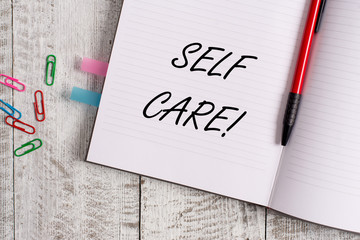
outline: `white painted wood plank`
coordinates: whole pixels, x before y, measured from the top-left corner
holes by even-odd
[[[4,240],[13,239],[14,233],[14,218],[13,195],[13,156],[12,152],[13,146],[13,132],[12,128],[6,125],[3,120],[7,115],[2,111],[0,111],[0,239]],[[12,76],[12,15],[11,0],[2,0],[0,3],[0,74]],[[0,98],[6,102],[12,104],[12,89],[0,84]],[[0,104],[1,108],[5,106]]]
[[[353,233],[330,228],[316,224],[300,220],[280,213],[272,210],[268,210],[267,219],[267,239],[273,239],[294,240],[298,239],[319,240],[340,239],[345,240],[360,240],[360,234]],[[328,210],[331,211],[331,209]]]
[[[121,2],[112,0],[67,0],[53,1],[14,1],[14,75],[28,84],[27,92],[14,94],[15,104],[24,111],[22,120],[35,126],[38,131],[33,136],[15,131],[15,147],[35,138],[41,138],[44,144],[42,148],[25,156],[15,159],[15,238],[23,239],[137,239],[139,232],[139,176],[84,162],[97,108],[69,100],[72,87],[76,86],[100,92],[104,79],[78,71],[79,59],[86,56],[101,60],[108,60],[110,55],[117,22],[120,12]],[[40,123],[35,120],[33,106],[34,92],[39,89],[43,90],[45,98],[46,120]],[[57,58],[55,84],[50,87],[44,84],[45,59],[48,54],[55,54]]]
[[[141,239],[145,240],[152,239],[223,239],[265,239],[265,209],[262,207],[236,200],[173,184],[144,177],[142,177],[141,186]]]
[[[28,91],[24,93],[15,93],[15,104],[24,112],[24,119],[38,128],[35,136],[26,135],[16,131],[15,147],[38,136],[44,140],[43,148],[25,157],[15,159],[16,229],[16,238],[24,239],[138,239],[139,211],[138,176],[82,162],[86,154],[96,111],[94,107],[72,102],[68,100],[72,86],[77,86],[100,92],[103,78],[81,73],[78,69],[80,57],[86,56],[105,61],[109,58],[110,51],[120,9],[120,1],[100,0],[63,0],[43,2],[23,1],[15,2],[15,65],[14,74],[28,83]],[[173,184],[147,178],[143,178],[141,200],[141,239],[265,239],[265,208]],[[267,218],[267,239],[360,239],[358,235],[324,227],[287,217],[271,211]],[[0,239],[13,239],[12,182],[12,143],[7,140],[12,139],[12,130],[8,130],[0,121],[0,156],[1,216]],[[11,59],[11,32],[6,26],[8,19],[7,11],[11,1],[0,1],[0,33],[5,33],[0,35],[0,71],[11,71],[11,66],[1,59]],[[47,120],[40,124],[34,120],[32,104],[33,100],[33,92],[39,88],[44,90],[47,109]],[[47,87],[44,83],[45,56],[54,52],[58,58],[56,81],[54,87]],[[0,96],[12,101],[11,94],[5,93],[1,87]]]

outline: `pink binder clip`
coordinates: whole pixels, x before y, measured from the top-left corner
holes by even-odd
[[[0,77],[5,77],[5,78],[4,82],[0,81],[0,83],[1,83],[9,87],[21,92],[25,91],[26,87],[25,84],[21,83],[19,80],[3,74],[0,74]],[[22,86],[22,89],[20,89],[16,86],[14,84],[16,83]],[[12,80],[13,84],[9,83],[10,80],[11,82]]]
[[[35,116],[37,121],[41,122],[45,120],[45,112],[44,99],[43,92],[41,90],[37,90],[34,95],[35,95],[35,100],[34,104],[35,112]],[[39,93],[41,97],[41,98],[40,102],[37,98],[37,93]],[[42,119],[41,119],[38,117],[42,115]],[[39,102],[41,106],[40,108],[39,106]],[[39,109],[41,109],[41,113],[40,111]]]

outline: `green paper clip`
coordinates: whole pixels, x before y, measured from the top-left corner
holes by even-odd
[[[46,59],[46,79],[45,83],[49,86],[52,86],[54,83],[55,77],[56,61],[56,57],[53,55],[48,55]],[[52,82],[50,83],[48,83],[49,69],[50,67],[48,66],[52,65],[51,73],[50,75],[52,78]],[[53,57],[53,60],[49,60],[50,57]]]
[[[33,151],[34,151],[42,146],[42,141],[39,139],[35,139],[33,140],[28,142],[22,145],[22,146],[18,148],[14,151],[14,155],[18,157],[25,155]],[[17,150],[18,151],[28,146],[32,146],[32,148],[25,151],[25,152],[21,154],[17,154]],[[41,144],[37,147],[34,145],[36,144],[32,143],[36,141],[39,141],[40,143]]]

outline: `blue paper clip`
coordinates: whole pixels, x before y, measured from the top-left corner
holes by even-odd
[[[25,155],[33,151],[34,151],[42,146],[42,143],[41,139],[35,139],[33,140],[28,142],[24,144],[20,147],[18,148],[14,151],[14,155],[18,157]],[[32,148],[25,151],[21,154],[17,154],[17,151],[21,150],[26,147],[28,146],[32,146]],[[40,145],[36,147],[34,143],[32,143],[36,141],[39,141],[40,143]]]
[[[21,112],[19,111],[9,104],[5,102],[1,99],[0,98],[0,102],[1,102],[6,106],[12,111],[12,113],[5,109],[6,108],[0,107],[0,110],[4,111],[6,113],[11,116],[12,116],[17,119],[20,119],[22,116]],[[17,118],[14,116],[17,111],[19,113],[19,117]]]

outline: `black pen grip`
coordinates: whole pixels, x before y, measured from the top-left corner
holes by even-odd
[[[285,125],[287,125],[292,127],[294,125],[296,117],[299,107],[301,98],[301,94],[294,93],[290,92],[288,98],[287,104],[283,121],[284,126]]]
[[[293,127],[295,123],[296,117],[299,107],[301,98],[300,94],[290,92],[288,99],[286,108],[283,121],[283,129],[281,145],[286,146],[287,143],[290,137]]]

